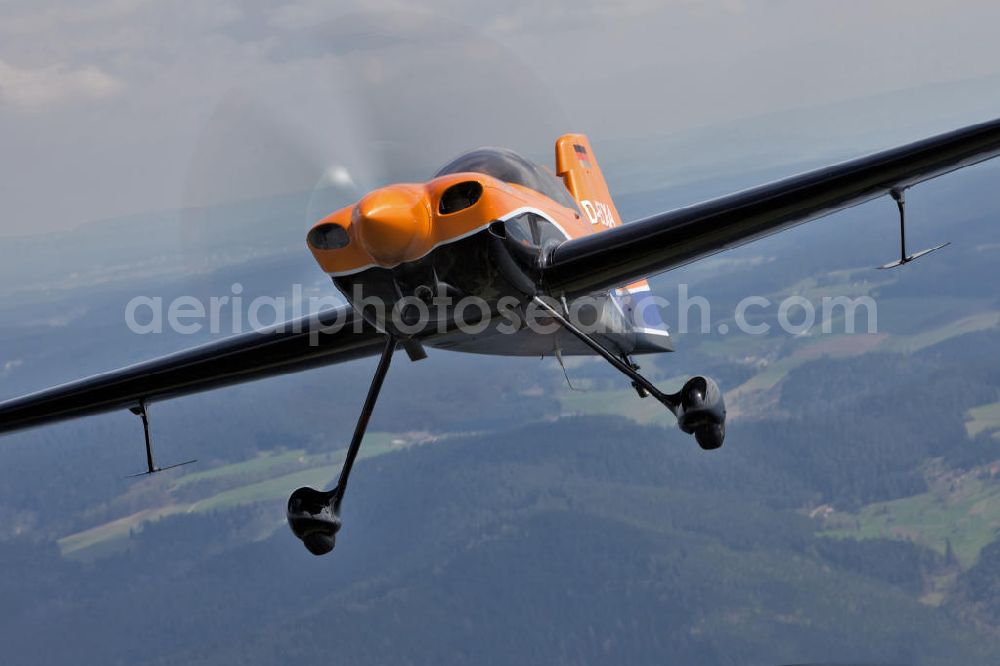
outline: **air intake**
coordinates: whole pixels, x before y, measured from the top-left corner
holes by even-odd
[[[346,230],[338,224],[332,223],[326,223],[314,227],[309,233],[307,237],[307,241],[311,247],[321,250],[331,250],[345,248],[349,243],[349,237]]]
[[[441,197],[439,205],[439,212],[442,214],[448,214],[457,212],[468,208],[474,205],[482,196],[483,190],[481,183],[474,181],[466,181],[451,186],[445,190]]]

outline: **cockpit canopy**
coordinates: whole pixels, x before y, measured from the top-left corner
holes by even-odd
[[[578,210],[577,204],[561,180],[556,177],[551,171],[530,161],[511,150],[498,148],[480,148],[460,155],[436,172],[435,177],[462,172],[471,172],[482,173],[506,182],[523,186],[536,191],[571,209]]]

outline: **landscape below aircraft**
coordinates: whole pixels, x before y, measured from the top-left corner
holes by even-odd
[[[153,460],[147,407],[152,402],[279,374],[295,372],[373,355],[380,357],[337,482],[331,491],[300,488],[289,497],[287,515],[292,532],[317,556],[332,551],[341,524],[340,511],[349,476],[395,349],[402,348],[412,361],[426,357],[424,347],[499,355],[599,355],[630,379],[640,398],[651,396],[674,414],[681,430],[692,435],[704,450],[721,447],[726,433],[726,408],[720,387],[708,377],[692,377],[675,393],[663,393],[639,372],[634,356],[672,350],[672,343],[644,278],[886,194],[897,203],[900,228],[900,258],[879,268],[895,268],[944,245],[908,255],[905,240],[905,190],[914,184],[1000,155],[1000,123],[998,119],[622,225],[588,139],[576,133],[558,138],[554,173],[508,150],[484,148],[459,156],[424,184],[396,184],[378,189],[318,222],[307,234],[308,247],[349,303],[266,330],[243,334],[0,403],[0,433],[121,409],[129,409],[143,420],[148,475],[161,470]],[[474,331],[461,324],[456,305],[469,296],[485,303]],[[593,316],[586,327],[569,315],[585,299]],[[528,309],[548,320],[545,328],[525,325]],[[429,318],[417,306],[443,303]],[[521,314],[513,331],[504,310]]]

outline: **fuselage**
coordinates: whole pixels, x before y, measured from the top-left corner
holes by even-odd
[[[349,302],[375,327],[403,339],[411,338],[433,347],[469,352],[510,355],[587,354],[590,350],[530,306],[531,297],[542,294],[561,300],[561,295],[548,293],[539,276],[547,251],[562,241],[598,232],[615,224],[610,203],[576,199],[560,178],[508,150],[481,149],[457,158],[426,183],[393,185],[371,192],[354,205],[340,209],[320,221],[309,234],[308,243],[317,261]],[[575,312],[604,342],[624,355],[671,350],[669,337],[644,283],[560,302],[564,307]]]

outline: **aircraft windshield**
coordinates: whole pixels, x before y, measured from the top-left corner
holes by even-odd
[[[439,170],[435,177],[453,173],[468,172],[484,173],[506,182],[523,186],[541,193],[566,207],[578,210],[576,203],[562,182],[551,171],[532,162],[511,150],[495,148],[481,148],[459,156]]]

